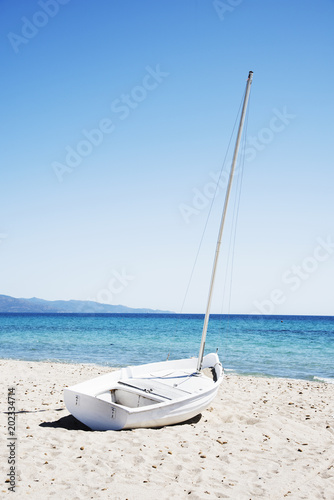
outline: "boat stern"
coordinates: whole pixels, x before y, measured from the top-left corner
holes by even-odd
[[[128,413],[125,408],[117,407],[110,402],[104,400],[94,396],[77,391],[75,388],[64,388],[64,400],[67,410],[78,420],[93,430],[97,431],[112,430],[120,430],[125,427],[128,417]]]

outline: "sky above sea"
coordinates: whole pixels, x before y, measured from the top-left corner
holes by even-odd
[[[229,279],[229,232],[224,236],[213,313],[333,315],[332,286],[334,279],[333,193],[334,177],[332,154],[334,100],[332,96],[334,31],[334,1],[326,0],[265,1],[171,0],[76,1],[72,0],[2,1],[0,21],[2,156],[0,208],[0,293],[17,297],[37,297],[49,300],[77,299],[180,312],[202,313],[205,309],[221,210],[226,186],[226,173],[232,154],[230,147],[190,289],[182,307],[193,265],[250,70],[254,71],[243,157],[244,171],[232,265],[233,275]]]

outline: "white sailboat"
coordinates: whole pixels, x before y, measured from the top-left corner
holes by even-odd
[[[236,142],[219,231],[203,328],[200,349],[198,358],[165,361],[136,366],[129,366],[64,389],[64,399],[67,409],[73,416],[93,430],[117,430],[144,427],[159,427],[179,423],[195,417],[207,408],[215,397],[224,376],[224,372],[217,353],[204,354],[205,342],[210,313],[212,294],[226,213],[249,96],[253,72],[249,72]]]

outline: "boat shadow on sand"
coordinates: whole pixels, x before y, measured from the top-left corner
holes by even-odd
[[[100,432],[98,431],[93,431],[87,426],[83,424],[71,415],[67,415],[57,420],[49,422],[43,422],[38,426],[46,428],[62,428],[68,430],[80,430],[94,432]],[[198,423],[202,419],[202,414],[200,414],[186,421],[169,426],[171,427],[189,425]],[[126,429],[122,432],[131,431],[131,429]],[[163,427],[153,428],[156,429],[160,429]]]

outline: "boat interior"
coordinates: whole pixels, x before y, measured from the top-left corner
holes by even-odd
[[[212,388],[214,381],[212,377],[208,377],[202,373],[181,371],[177,373],[171,373],[148,374],[146,377],[141,377],[121,379],[110,389],[97,394],[96,397],[107,402],[131,408],[137,408],[175,400],[188,396],[198,394]]]

